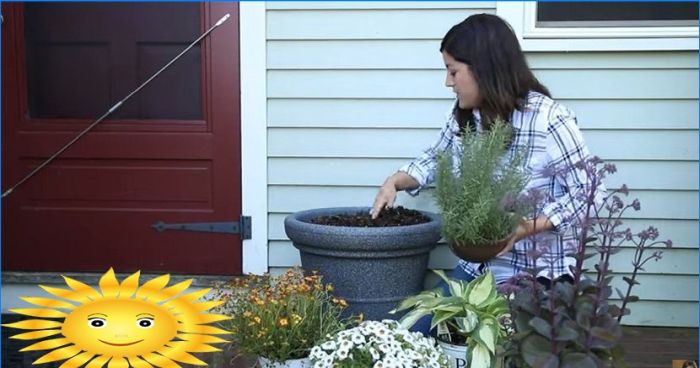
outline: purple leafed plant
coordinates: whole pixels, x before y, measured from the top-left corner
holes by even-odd
[[[605,177],[616,172],[615,166],[594,157],[566,169],[552,171],[549,175],[585,175],[588,184],[570,192],[583,206],[575,230],[576,239],[567,250],[576,263],[570,267],[573,281],[555,279],[548,288],[537,280],[537,275],[546,272],[552,277],[554,260],[549,250],[549,245],[536,235],[531,238],[532,247],[527,254],[534,259],[542,259],[547,266],[532,269],[503,286],[503,290],[510,293],[510,309],[515,332],[506,345],[506,360],[513,367],[624,367],[624,352],[620,344],[622,336],[620,321],[624,315],[629,314],[628,303],[640,300],[631,291],[639,282],[635,279],[649,261],[661,259],[662,250],[650,249],[661,244],[670,249],[672,240],[658,241],[659,231],[653,227],[634,233],[623,225],[622,217],[630,210],[640,211],[640,202],[636,199],[626,205],[622,198],[629,194],[626,185],[607,194],[602,184]],[[625,276],[626,290],[615,289],[621,301],[619,306],[611,303],[613,271],[610,267],[610,258],[621,250],[623,245],[631,245],[634,250],[631,276]],[[542,193],[529,192],[519,198],[518,204],[530,207],[534,219],[541,215],[538,204],[543,202]],[[592,270],[587,268],[594,261]]]

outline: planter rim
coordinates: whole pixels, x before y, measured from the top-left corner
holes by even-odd
[[[315,224],[307,221],[312,218],[320,216],[336,214],[352,214],[362,212],[368,212],[372,207],[330,207],[326,208],[319,208],[299,211],[288,215],[285,219],[285,226],[293,226],[308,232],[328,234],[335,233],[343,233],[350,231],[359,236],[378,236],[410,234],[416,232],[423,232],[441,226],[441,215],[428,211],[416,210],[429,218],[429,222],[420,224],[400,226],[374,227],[363,227],[339,226]]]

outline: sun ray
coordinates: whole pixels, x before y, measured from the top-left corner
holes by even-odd
[[[101,368],[109,361],[110,357],[102,355],[98,355],[85,366],[85,368]]]
[[[27,351],[42,350],[52,349],[66,345],[70,344],[71,341],[63,337],[57,338],[38,342],[24,348],[20,349],[21,352]]]
[[[145,299],[147,300],[152,298],[152,296],[160,292],[168,283],[170,278],[170,274],[165,274],[148,281],[141,286],[136,293],[135,299]]]
[[[211,291],[211,288],[205,288],[199,290],[188,293],[178,297],[177,299],[190,303],[192,303],[197,300],[205,296],[205,295]]]
[[[101,294],[96,290],[90,286],[84,283],[66,276],[62,276],[67,285],[76,292],[81,294],[92,300],[95,300],[101,297]]]
[[[195,303],[192,305],[194,309],[198,312],[204,312],[211,309],[219,306],[223,304],[225,302],[223,301],[207,301],[205,302]]]
[[[216,336],[196,334],[178,334],[176,337],[182,340],[189,341],[194,341],[204,343],[227,343],[228,341],[220,338]]]
[[[129,356],[131,357],[127,357],[127,359],[132,368],[155,368],[151,364],[136,356]]]
[[[194,317],[193,316],[194,323],[199,324],[207,324],[226,320],[230,320],[231,318],[232,317],[220,314],[199,314]]]
[[[57,328],[62,326],[62,322],[37,319],[30,319],[7,324],[2,324],[2,326],[7,327],[20,329],[33,330],[37,330]]]
[[[43,285],[39,285],[40,288],[53,295],[58,297],[80,303],[83,303],[90,300],[87,296],[70,290],[52,287]]]
[[[117,297],[119,290],[119,283],[114,272],[113,268],[110,268],[100,279],[98,284],[102,293],[103,297]]]
[[[129,298],[133,296],[135,292],[138,287],[139,281],[140,271],[138,271],[128,277],[121,283],[119,293],[119,298]]]
[[[96,355],[91,353],[86,352],[82,352],[69,359],[62,364],[59,368],[78,368],[84,364],[93,357]]]
[[[183,350],[182,347],[164,347],[156,352],[166,357],[175,361],[187,364],[196,365],[200,365],[206,366],[207,364],[201,360]]]
[[[155,366],[159,367],[178,368],[182,367],[174,361],[164,356],[157,354],[153,353],[143,354],[142,358],[146,361]]]
[[[127,360],[125,358],[121,357],[114,357],[109,361],[108,368],[129,368],[129,364]]]
[[[67,314],[58,310],[41,308],[18,308],[16,309],[10,309],[11,312],[33,317],[46,318],[66,318]]]
[[[189,333],[207,334],[216,335],[230,334],[230,332],[216,327],[210,326],[206,326],[190,324],[184,324],[184,323],[179,326],[178,330],[182,332]]]
[[[158,303],[163,301],[174,297],[182,292],[191,286],[192,279],[187,279],[162,290],[162,292],[157,295],[158,299]]]
[[[217,352],[222,350],[216,347],[199,342],[196,343],[192,341],[173,341],[168,344],[173,348],[183,346],[186,351],[196,353]]]
[[[50,330],[43,330],[21,333],[16,335],[10,336],[10,339],[27,340],[38,339],[47,337],[62,333],[60,329],[52,329]]]
[[[50,351],[39,358],[32,363],[33,365],[51,362],[59,360],[64,360],[72,357],[76,355],[81,352],[80,348],[74,345],[70,345],[65,347]]]
[[[37,297],[20,297],[20,299],[32,304],[39,306],[48,308],[67,309],[71,310],[75,308],[73,304],[59,300],[49,298]]]

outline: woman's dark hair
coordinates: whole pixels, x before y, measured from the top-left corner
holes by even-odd
[[[497,16],[488,14],[477,14],[469,17],[449,30],[442,41],[439,51],[447,53],[456,60],[468,64],[478,85],[481,102],[480,110],[484,129],[488,129],[495,119],[509,120],[512,111],[523,109],[529,91],[535,91],[551,97],[548,89],[537,80],[528,65],[514,32],[506,22]],[[474,129],[471,110],[464,110],[457,106],[454,113],[462,129],[469,125],[470,129]]]

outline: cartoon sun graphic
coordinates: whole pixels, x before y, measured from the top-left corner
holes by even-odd
[[[206,324],[229,319],[224,315],[205,312],[223,303],[219,301],[196,301],[208,293],[210,289],[204,289],[181,295],[191,284],[191,279],[166,287],[169,281],[168,274],[150,280],[139,287],[139,271],[131,275],[120,284],[111,268],[99,280],[100,292],[79,281],[63,276],[69,290],[39,285],[45,291],[64,300],[36,297],[24,297],[20,299],[43,308],[11,309],[16,313],[38,318],[2,325],[8,327],[34,331],[13,335],[12,339],[31,340],[52,337],[25,347],[19,351],[52,350],[32,363],[37,364],[66,360],[61,366],[67,368],[84,366],[88,368],[104,367],[106,363],[108,368],[179,367],[176,362],[198,365],[208,365],[189,353],[221,351],[208,344],[223,343],[227,341],[213,335],[229,334],[229,332]]]

